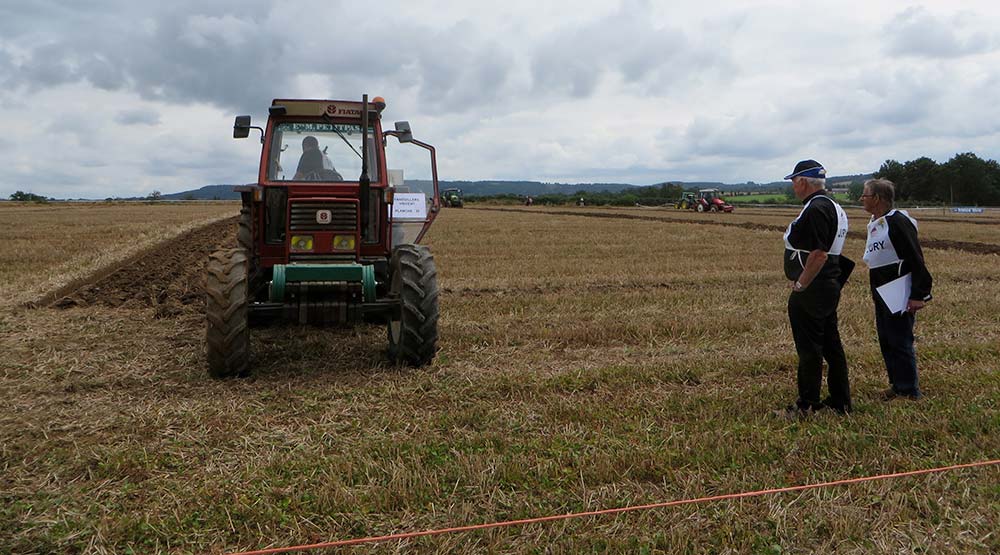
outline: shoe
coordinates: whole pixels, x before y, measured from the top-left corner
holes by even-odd
[[[895,399],[902,399],[916,401],[922,398],[922,394],[919,393],[915,394],[906,394],[898,392],[892,388],[888,388],[880,393],[879,398],[884,401],[891,401]]]
[[[879,393],[879,399],[883,401],[891,401],[899,396],[897,392],[893,388],[889,388]]]
[[[852,412],[852,406],[849,404],[834,403],[830,397],[826,397],[822,402],[823,406],[830,408],[835,411],[839,414],[844,415],[848,414]]]

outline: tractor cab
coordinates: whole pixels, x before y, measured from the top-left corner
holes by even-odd
[[[419,366],[431,362],[437,347],[437,289],[435,264],[428,248],[419,244],[440,210],[435,148],[414,138],[407,121],[396,122],[392,131],[383,128],[382,113],[387,103],[379,96],[369,102],[366,95],[359,101],[274,99],[264,128],[251,125],[251,116],[236,116],[233,138],[246,138],[253,128],[261,133],[261,152],[257,183],[236,187],[242,199],[236,248],[213,253],[208,263],[206,310],[208,324],[206,343],[210,374],[216,378],[249,373],[248,324],[278,319],[303,324],[351,324],[361,322],[385,322],[388,328],[390,359]],[[389,137],[424,150],[423,173],[431,179],[407,181],[388,154]],[[420,159],[400,155],[399,160]]]

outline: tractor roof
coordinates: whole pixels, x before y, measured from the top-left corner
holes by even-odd
[[[273,99],[270,112],[274,115],[305,116],[317,117],[322,115],[345,117],[361,117],[362,102],[357,101],[337,100],[284,99]],[[369,111],[380,113],[385,106],[384,101],[380,104],[381,97],[377,97],[369,103]],[[278,107],[284,107],[283,113],[275,113]]]

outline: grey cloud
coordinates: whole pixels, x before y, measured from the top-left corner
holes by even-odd
[[[506,97],[508,78],[515,66],[514,56],[500,44],[484,42],[479,24],[460,22],[445,30],[431,30],[409,22],[381,38],[375,52],[370,41],[361,39],[377,25],[366,17],[349,26],[357,39],[346,36],[341,19],[323,19],[345,9],[332,5],[291,32],[283,19],[289,16],[278,6],[262,1],[249,4],[230,2],[230,9],[214,3],[190,5],[188,11],[172,5],[144,19],[132,17],[129,25],[119,24],[112,29],[80,12],[59,14],[35,7],[37,19],[49,18],[64,31],[28,47],[29,59],[16,68],[13,84],[33,90],[84,80],[103,90],[132,90],[146,99],[176,103],[205,102],[237,112],[251,112],[269,99],[288,95],[296,76],[312,74],[329,76],[336,89],[351,91],[416,89],[418,97],[430,112],[471,110],[491,100]],[[331,27],[341,32],[336,41],[331,40]],[[13,63],[0,57],[0,66]]]
[[[78,145],[91,145],[101,131],[96,121],[70,114],[56,115],[46,127],[47,134],[54,136],[72,136],[76,141]]]
[[[735,67],[723,41],[714,40],[704,42],[679,27],[656,27],[651,21],[651,10],[649,2],[634,0],[625,2],[618,12],[611,17],[582,26],[564,29],[543,40],[535,50],[531,63],[531,72],[536,92],[587,97],[592,96],[604,74],[619,74],[626,83],[638,85],[645,94],[661,95],[667,87],[678,88],[678,76],[683,76],[680,84],[692,83],[707,72],[730,73]],[[738,19],[726,23],[728,32],[740,24]]]
[[[221,168],[232,168],[239,167],[245,163],[245,157],[230,151],[222,150],[217,148],[199,152],[192,151],[188,149],[174,148],[172,152],[154,155],[143,159],[142,164],[142,170],[145,174],[166,177],[195,174],[205,174],[209,172],[217,171]],[[255,174],[256,168],[247,168],[247,170]]]
[[[887,46],[889,53],[894,54],[935,58],[952,58],[994,50],[998,43],[996,34],[979,31],[973,28],[977,21],[970,16],[954,16],[948,21],[938,18],[921,7],[911,7],[895,16],[885,29],[889,39]]]
[[[761,159],[770,158],[788,150],[788,140],[769,118],[758,115],[745,115],[740,117],[723,120],[718,118],[704,117],[695,118],[684,133],[683,140],[687,151],[702,156],[710,156],[728,158]]]
[[[13,171],[5,177],[5,181],[10,184],[12,188],[20,188],[47,196],[59,196],[63,190],[71,190],[75,186],[83,185],[83,179],[77,173],[56,167],[50,167],[41,175],[37,173]]]
[[[198,11],[188,11],[172,4],[159,9],[172,11],[152,17],[153,25],[136,24],[128,12],[137,8],[121,7],[125,13],[116,26],[72,11],[64,13],[36,8],[38,19],[50,19],[53,28],[64,31],[29,48],[29,59],[18,67],[12,83],[32,90],[71,82],[86,81],[105,90],[134,90],[145,98],[175,102],[202,101],[224,106],[245,106],[259,100],[262,90],[278,89],[292,77],[294,68],[278,63],[283,54],[282,43],[264,30],[254,30],[266,14],[264,1],[240,5],[239,13],[251,14],[244,20],[225,14],[226,4],[198,4]]]
[[[156,177],[173,177],[180,174],[176,163],[172,160],[164,158],[157,157],[151,158],[145,161],[142,167],[143,174]]]
[[[463,21],[450,28],[440,31],[417,30],[416,33],[427,33],[426,40],[418,40],[417,36],[399,37],[397,46],[401,52],[409,52],[407,56],[395,55],[393,72],[383,81],[386,85],[400,87],[394,82],[400,74],[416,88],[423,108],[430,114],[446,112],[459,113],[474,110],[482,110],[483,106],[505,97],[510,90],[510,77],[516,66],[514,57],[504,45],[477,37],[481,30],[469,22]],[[407,73],[412,74],[408,80]]]
[[[116,122],[123,125],[147,125],[154,126],[159,124],[161,120],[159,114],[150,110],[137,109],[135,110],[128,110],[120,112],[115,118]]]
[[[128,77],[124,70],[123,65],[115,62],[100,54],[96,54],[81,62],[79,73],[83,76],[94,86],[100,89],[112,91],[124,88],[128,85]]]

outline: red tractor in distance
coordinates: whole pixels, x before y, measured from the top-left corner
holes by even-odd
[[[721,192],[717,189],[701,189],[691,205],[697,212],[733,212],[734,207],[722,199]]]
[[[396,122],[393,130],[383,130],[381,116],[386,104],[381,97],[359,101],[274,99],[265,128],[251,126],[251,116],[236,116],[233,138],[246,138],[252,128],[261,132],[262,149],[257,184],[235,187],[242,199],[236,248],[217,251],[210,256],[206,270],[206,352],[209,375],[218,378],[250,374],[250,325],[276,319],[316,325],[342,325],[362,322],[383,323],[387,327],[389,359],[419,367],[432,362],[438,337],[438,289],[435,264],[429,249],[418,244],[440,210],[435,149],[413,138],[408,122]],[[431,181],[404,182],[402,170],[389,169],[385,153],[389,136],[429,151]]]

